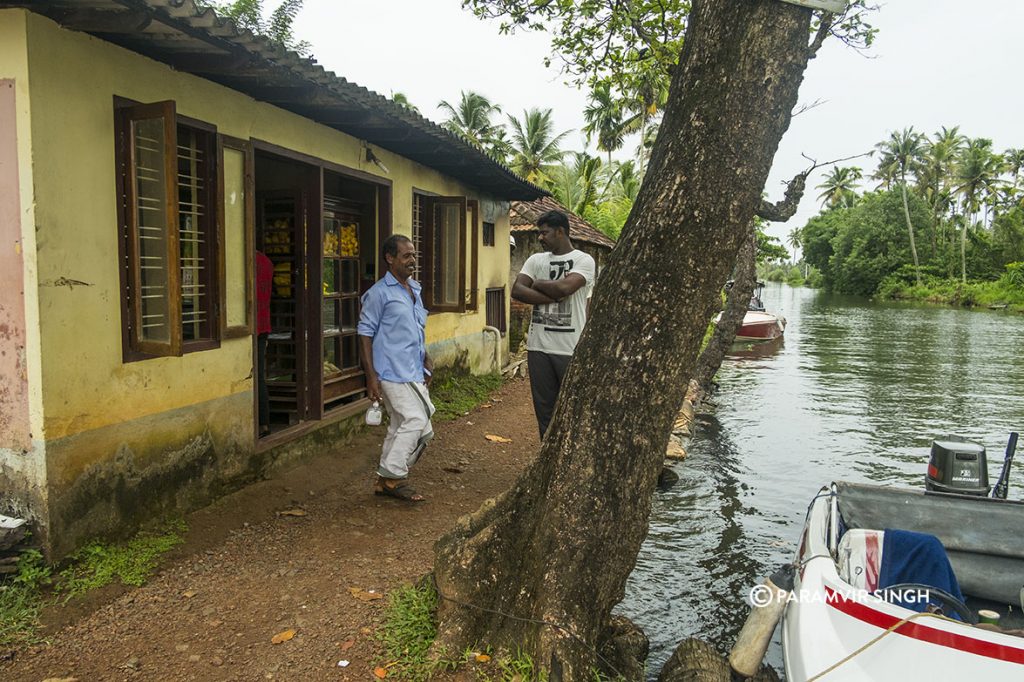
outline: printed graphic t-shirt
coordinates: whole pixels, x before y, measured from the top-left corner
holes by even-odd
[[[556,355],[572,355],[586,322],[586,304],[593,288],[597,265],[591,256],[579,250],[574,250],[566,254],[556,255],[549,252],[532,254],[524,264],[520,272],[535,281],[546,280],[559,280],[571,273],[580,274],[587,283],[561,301],[533,306],[532,318],[527,341],[527,350],[543,352]]]

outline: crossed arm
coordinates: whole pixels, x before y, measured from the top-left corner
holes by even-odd
[[[511,294],[513,298],[521,302],[536,305],[557,302],[571,295],[586,284],[586,279],[578,273],[570,273],[560,280],[534,280],[527,275],[519,273],[514,283]]]

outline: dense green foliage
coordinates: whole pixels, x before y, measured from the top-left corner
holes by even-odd
[[[819,186],[823,210],[791,237],[791,245],[802,249],[804,263],[821,272],[822,285],[840,293],[954,302],[963,305],[1013,304],[1017,294],[1006,278],[1008,265],[1024,260],[1024,185],[1021,181],[1024,151],[1011,149],[1000,155],[993,150],[991,139],[965,137],[955,128],[943,128],[929,138],[907,127],[876,146],[880,157],[872,178],[879,182],[879,189],[858,195],[863,173],[857,167],[835,168]]]
[[[12,647],[30,644],[40,641],[37,631],[39,613],[43,605],[40,589],[50,580],[50,570],[45,564],[41,553],[36,550],[28,550],[19,556],[16,574],[5,584],[0,584],[0,648]]]
[[[293,31],[293,22],[303,7],[304,0],[283,0],[269,15],[264,11],[263,0],[233,0],[228,2],[200,1],[201,5],[212,7],[219,15],[233,19],[239,28],[249,31],[256,35],[268,38],[304,56],[309,54],[311,47],[310,43],[296,40]]]

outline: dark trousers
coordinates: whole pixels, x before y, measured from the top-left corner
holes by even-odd
[[[257,373],[258,395],[258,415],[259,425],[261,433],[269,427],[269,392],[266,379],[266,360],[268,340],[268,334],[264,333],[257,336]]]
[[[539,351],[528,351],[527,357],[533,403],[541,439],[543,439],[552,416],[561,385],[572,356],[550,354]]]

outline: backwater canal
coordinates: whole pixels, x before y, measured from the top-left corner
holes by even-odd
[[[735,347],[718,374],[717,405],[699,416],[686,461],[672,465],[681,478],[671,491],[656,493],[648,536],[627,587],[626,598],[617,610],[642,625],[652,643],[647,675],[652,680],[681,639],[695,635],[727,651],[746,617],[748,589],[793,557],[808,503],[820,487],[836,479],[922,487],[931,439],[953,433],[981,442],[988,450],[990,483],[998,476],[1009,430],[1024,431],[1024,314],[915,304],[881,303],[770,283],[763,294],[768,311],[784,314],[788,323],[782,344],[771,347]],[[1024,500],[1024,446],[1018,452],[1010,482],[1010,498]],[[782,674],[781,640],[778,630],[765,659]]]

